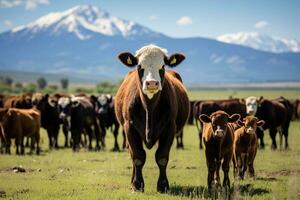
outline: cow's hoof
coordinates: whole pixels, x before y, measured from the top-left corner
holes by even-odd
[[[113,152],[120,152],[120,149],[117,147],[112,148],[110,151]]]
[[[166,193],[169,189],[169,183],[167,179],[160,179],[162,180],[158,180],[157,187],[157,192],[164,193]]]
[[[131,186],[131,191],[134,192],[144,192],[144,182],[138,181],[133,181],[133,182]]]

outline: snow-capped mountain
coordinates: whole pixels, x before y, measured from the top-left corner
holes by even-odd
[[[300,52],[300,42],[294,39],[290,39],[277,37],[273,37],[255,32],[237,32],[239,33],[235,33],[225,34],[217,37],[217,40],[223,42],[232,44],[236,44],[250,47],[256,49],[271,52],[277,53],[288,52]]]
[[[56,12],[48,14],[27,25],[17,27],[12,29],[12,33],[17,33],[23,31],[30,34],[34,34],[40,31],[47,31],[53,35],[58,35],[65,31],[75,34],[80,40],[85,40],[89,39],[96,33],[102,34],[108,36],[121,36],[125,37],[140,36],[147,34],[157,34],[149,29],[138,24],[132,21],[125,20],[112,16],[107,12],[96,7],[91,5],[79,5],[62,12]]]
[[[224,43],[216,40],[198,37],[192,38],[173,38],[152,30],[137,23],[112,16],[107,12],[97,7],[82,5],[60,12],[51,13],[40,18],[35,21],[0,34],[0,72],[16,71],[24,73],[29,72],[66,76],[71,79],[93,81],[108,80],[119,80],[130,70],[120,64],[116,57],[121,51],[129,51],[133,53],[139,48],[147,44],[152,43],[159,45],[167,49],[170,53],[177,52],[183,52],[187,59],[177,69],[181,74],[186,85],[197,85],[201,83],[233,83],[240,82],[300,80],[300,53],[274,53],[262,51],[240,45]]]

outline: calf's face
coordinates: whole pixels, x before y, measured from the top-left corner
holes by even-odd
[[[210,117],[204,114],[200,115],[200,120],[204,123],[211,123],[213,133],[213,137],[218,138],[223,138],[225,135],[227,131],[227,124],[230,123],[237,122],[235,121],[239,120],[240,116],[239,114],[234,114],[230,116],[225,112],[222,112],[218,111],[214,113],[212,113]]]
[[[166,50],[154,45],[147,45],[136,51],[136,55],[135,56],[128,52],[126,52],[119,54],[119,58],[121,62],[127,66],[132,67],[137,66],[137,70],[139,75],[139,79],[141,83],[142,88],[142,92],[150,99],[157,93],[162,90],[164,79],[165,69],[165,65],[172,67],[174,67],[179,64],[185,59],[184,55],[178,53],[174,54],[169,57],[167,56],[167,52]]]
[[[243,123],[242,121],[238,121],[238,123],[240,126],[244,126],[245,128],[245,132],[248,134],[255,134],[256,132],[257,127],[259,127],[263,126],[265,122],[262,120],[258,120],[258,118],[251,116],[246,116],[248,117],[244,118]]]

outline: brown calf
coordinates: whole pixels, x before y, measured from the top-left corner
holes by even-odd
[[[234,174],[235,178],[238,174],[241,179],[244,179],[244,175],[247,170],[247,167],[249,167],[249,173],[250,177],[255,177],[254,166],[254,161],[256,154],[258,146],[258,141],[257,137],[256,132],[257,127],[260,127],[264,125],[264,121],[262,120],[259,121],[257,117],[252,116],[248,116],[244,118],[243,123],[242,121],[238,121],[238,123],[241,127],[234,132],[234,155],[233,160],[234,170]]]
[[[19,109],[13,108],[7,109],[3,108],[5,109],[0,109],[0,122],[3,129],[4,135],[4,139],[6,143],[6,152],[10,154],[10,149],[11,139],[15,138],[16,148],[16,154],[24,154],[24,147],[23,140],[25,136],[31,137],[32,141],[31,145],[31,150],[35,149],[34,148],[35,142],[37,143],[36,153],[39,154],[40,126],[40,114],[37,110],[33,109]],[[21,151],[18,150],[21,145]]]
[[[208,100],[201,100],[194,103],[193,109],[193,113],[196,121],[196,125],[198,130],[200,142],[199,145],[200,149],[204,148],[203,147],[201,137],[202,139],[202,133],[203,125],[200,120],[200,128],[198,124],[199,116],[202,114],[210,115],[214,112],[221,110],[229,114],[229,115],[236,114],[234,113],[240,114],[241,118],[246,116],[246,109],[243,104],[242,104],[238,98],[234,98],[232,99],[228,99]]]
[[[219,172],[222,161],[222,168],[224,175],[223,186],[230,186],[229,173],[230,162],[232,159],[233,154],[233,150],[234,128],[231,123],[235,122],[240,119],[240,114],[234,114],[230,116],[224,111],[218,111],[211,114],[210,117],[204,114],[200,115],[200,120],[204,123],[203,130],[203,139],[205,146],[206,161],[208,169],[208,176],[207,181],[209,190],[213,185],[214,180],[219,187],[220,185],[220,177]]]
[[[133,191],[143,191],[144,187],[144,183],[142,171],[146,158],[146,153],[144,149],[143,144],[150,150],[158,141],[158,147],[155,156],[160,172],[157,184],[157,191],[162,192],[166,192],[169,188],[169,183],[167,178],[166,169],[168,162],[170,149],[176,134],[181,132],[189,115],[189,100],[185,89],[182,83],[176,77],[173,72],[166,71],[164,67],[166,65],[173,67],[177,65],[184,60],[184,56],[180,54],[174,54],[169,57],[166,55],[166,51],[154,45],[149,45],[138,50],[135,56],[128,52],[120,54],[119,57],[122,63],[130,67],[138,66],[137,68],[129,73],[125,78],[117,92],[115,99],[115,111],[118,122],[121,124],[125,133],[132,159],[133,169],[131,184]]]

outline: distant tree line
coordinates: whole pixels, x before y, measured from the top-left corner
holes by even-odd
[[[60,87],[56,84],[49,84],[45,77],[39,77],[36,81],[36,83],[32,82],[28,83],[24,83],[18,82],[14,83],[14,81],[11,77],[7,76],[0,76],[0,93],[10,93],[33,92],[38,92],[52,93],[57,92],[80,93],[85,93],[89,94],[96,93],[100,94],[101,93],[107,93],[112,94],[116,93],[117,90],[121,82],[115,83],[108,81],[102,81],[97,84],[94,86],[89,86],[85,85],[77,87],[73,87],[69,90],[69,82],[68,78],[62,78],[59,83],[60,83]]]
[[[39,91],[46,92],[50,93],[55,92],[59,89],[59,86],[54,84],[48,84],[47,80],[43,77],[38,78],[35,83],[31,82],[26,84],[19,82],[14,83],[14,81],[11,77],[7,76],[0,76],[0,93],[11,93],[30,92],[35,92]],[[69,85],[69,80],[66,78],[62,78],[60,81],[60,85],[63,90],[67,90]]]

